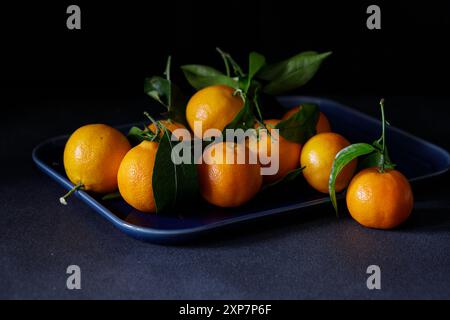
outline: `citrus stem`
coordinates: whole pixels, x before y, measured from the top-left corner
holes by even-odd
[[[80,182],[76,185],[63,196],[59,198],[60,203],[64,205],[67,205],[67,203],[66,199],[69,197],[76,191],[83,188],[85,186]]]
[[[218,51],[222,58],[224,62],[226,71],[226,74],[229,78],[231,74],[230,72],[230,69],[228,61],[226,57],[225,58],[225,53],[219,48],[217,46],[216,50]]]
[[[386,154],[385,149],[385,126],[386,124],[384,112],[384,99],[381,99],[380,102],[381,113],[382,119],[382,138],[381,136],[382,144],[382,151],[383,159],[380,165],[379,171],[382,173],[384,172],[385,168],[385,158]]]
[[[158,138],[161,131],[159,123],[151,117],[149,113],[147,112],[142,113],[148,118],[155,127],[156,131],[153,138],[152,137],[152,142],[157,136]]]
[[[171,56],[169,55],[167,60],[166,67],[164,74],[166,75],[166,79],[169,81],[170,81],[170,77],[171,61]]]
[[[244,77],[244,74],[241,68],[237,63],[231,56],[230,54],[227,54],[228,59],[229,58],[234,70],[234,72],[237,76],[242,77]]]
[[[172,105],[172,87],[170,78],[171,62],[171,56],[169,55],[167,60],[165,72],[166,78],[169,83],[169,87],[168,102],[168,108],[170,111],[170,109]]]
[[[233,91],[233,96],[235,96],[239,95],[245,104],[246,98],[246,96],[244,92],[240,89],[235,89],[234,93]]]
[[[258,101],[258,90],[255,90],[255,95],[253,97],[254,104],[258,114],[259,118],[259,120],[263,121],[263,118]]]
[[[224,52],[219,48],[217,47],[216,49],[221,55],[225,62],[226,68],[230,69],[229,68],[228,66],[227,68],[228,62],[232,65],[235,75],[240,76],[238,77],[243,77],[244,75],[241,68],[231,56],[229,53]],[[227,74],[229,77],[229,71],[228,69]]]

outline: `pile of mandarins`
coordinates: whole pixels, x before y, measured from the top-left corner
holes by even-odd
[[[204,161],[196,166],[200,195],[210,204],[221,207],[238,207],[250,201],[261,189],[263,185],[278,181],[294,170],[301,168],[303,177],[312,188],[322,193],[330,193],[330,177],[337,155],[344,149],[350,147],[350,142],[340,134],[333,132],[327,117],[323,112],[319,112],[316,120],[315,133],[301,144],[279,135],[268,134],[259,138],[255,148],[250,148],[247,144],[230,141],[208,144],[203,152]],[[145,140],[132,147],[126,136],[112,127],[101,124],[91,124],[79,128],[71,135],[66,144],[64,152],[64,166],[67,176],[75,186],[71,192],[80,189],[105,194],[118,190],[121,196],[129,205],[142,212],[153,213],[157,211],[153,189],[153,171],[159,143],[157,139]],[[411,188],[406,178],[398,171],[392,168],[380,168],[376,166],[364,169],[354,176],[357,166],[357,160],[353,159],[342,168],[333,184],[335,191],[339,192],[348,187],[346,199],[348,209],[352,217],[364,226],[383,229],[393,228],[404,222],[412,211],[413,199]],[[221,131],[242,111],[246,99],[241,95],[236,93],[236,89],[224,84],[216,84],[199,89],[190,98],[185,107],[185,118],[190,130],[194,132],[194,122],[201,122],[203,130],[214,129]],[[247,155],[253,152],[258,159],[261,152],[272,157],[277,156],[279,160],[279,170],[275,174],[261,176],[261,162],[251,163],[223,163],[214,159],[218,150],[228,153],[234,154],[243,149]],[[264,119],[255,123],[254,128],[273,130],[279,122],[288,119],[303,109],[301,105],[288,110],[280,119]],[[157,122],[170,132],[186,126],[172,119],[167,119]],[[271,140],[279,138],[277,154],[270,150]],[[153,133],[157,133],[157,123],[150,123],[147,128]],[[65,196],[60,200],[65,204]]]

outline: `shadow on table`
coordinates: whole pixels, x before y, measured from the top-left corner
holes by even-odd
[[[336,217],[330,204],[326,203],[318,206],[296,210],[299,213],[279,214],[274,217],[262,218],[258,220],[224,228],[220,230],[183,243],[182,246],[205,247],[238,246],[253,241],[270,241],[274,239],[284,237],[294,232],[300,232],[314,228],[323,227],[333,223],[346,223],[351,219],[345,207],[345,201],[340,201],[338,205],[341,209],[339,218]],[[415,196],[415,206],[412,214],[405,224],[388,232],[417,233],[448,233],[450,229],[450,202],[448,194],[450,188],[447,184],[450,174],[446,172],[444,175],[421,181],[414,182],[412,185]],[[346,228],[362,228],[355,222],[352,226]]]
[[[422,201],[420,202],[416,202],[414,211],[408,221],[400,229],[403,231],[414,233],[450,232],[450,202],[442,201]]]
[[[417,233],[418,232],[438,232],[443,231],[448,232],[450,229],[450,200],[449,196],[450,188],[448,184],[450,177],[450,172],[443,173],[443,175],[421,181],[414,182],[412,185],[415,198],[414,210],[411,216],[401,229],[405,231]]]
[[[199,237],[179,244],[183,246],[196,247],[204,247],[241,246],[242,244],[256,241],[261,242],[271,241],[274,239],[288,236],[294,232],[301,232],[318,226],[324,226],[333,223],[338,223],[342,220],[349,217],[337,218],[330,204],[324,204],[309,208],[304,208],[291,212],[281,213],[274,216],[254,220],[249,223],[244,222],[236,225],[225,227],[210,233],[205,234]]]

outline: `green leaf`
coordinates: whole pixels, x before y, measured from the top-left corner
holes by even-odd
[[[211,67],[202,65],[186,65],[180,66],[189,84],[197,90],[213,85],[227,85],[233,88],[238,88],[239,86],[238,81],[225,75],[219,71]]]
[[[298,168],[293,170],[289,172],[283,177],[280,179],[269,184],[267,184],[262,187],[262,191],[264,191],[275,186],[278,186],[285,183],[295,180],[301,173],[304,169],[306,167],[301,167],[303,168]]]
[[[356,158],[360,156],[369,154],[377,150],[371,145],[366,143],[356,143],[358,144],[353,144],[345,148],[338,152],[335,158],[333,163],[332,168],[329,179],[329,193],[332,204],[335,209],[336,213],[338,212],[336,199],[335,184],[337,178],[342,169],[349,163]]]
[[[375,167],[379,168],[382,164],[384,160],[383,159],[383,154],[377,150],[378,151],[369,154],[360,162],[359,167],[361,169],[373,167]]]
[[[360,164],[359,167],[361,169],[373,167],[381,168],[384,162],[384,168],[389,169],[394,169],[396,165],[392,163],[388,153],[387,151],[387,147],[385,145],[385,153],[383,156],[382,150],[382,146],[380,142],[378,141],[374,141],[372,145],[373,145],[377,152],[374,152],[366,156]]]
[[[142,137],[143,130],[138,127],[134,126],[128,131],[127,137],[132,143],[136,144],[144,140]]]
[[[279,129],[279,134],[290,141],[302,144],[304,143],[312,136],[317,132],[315,128],[318,120],[319,114],[319,108],[317,105],[309,103],[304,103],[298,111],[288,118],[278,123],[274,128]]]
[[[167,108],[169,105],[171,86],[168,80],[158,76],[152,76],[154,77],[144,79],[144,92]]]
[[[172,150],[177,144],[183,142],[177,142],[171,141],[171,134],[169,130],[164,129],[164,134],[160,141],[156,155],[152,179],[153,190],[157,212],[164,212],[178,205],[185,203],[197,195],[198,191],[197,170],[193,160],[190,164],[175,164],[172,160]],[[190,148],[188,152],[193,152]],[[193,159],[191,153],[191,160]]]
[[[119,191],[114,192],[110,193],[109,193],[103,196],[102,196],[101,200],[107,201],[110,200],[121,199],[122,197]]]
[[[322,61],[332,53],[330,52],[322,53],[322,54],[312,51],[307,51],[294,56],[286,60],[264,67],[256,76],[259,78],[270,82],[264,87],[264,92],[274,95],[283,93],[301,86],[307,83],[315,74],[318,70]]]
[[[253,128],[255,123],[255,117],[253,111],[252,104],[251,100],[247,99],[246,100],[243,107],[240,111],[228,125],[224,128],[223,133],[225,137],[226,129],[232,129],[234,130],[240,128],[245,130],[248,129]]]
[[[261,69],[265,64],[266,60],[264,56],[256,52],[251,52],[249,56],[249,72],[247,78],[247,83],[245,91],[247,92],[251,85],[251,83],[254,77]]]
[[[161,77],[155,76],[150,78],[146,78],[144,81],[144,92],[157,101],[166,107],[168,111],[168,117],[173,120],[181,124],[188,125],[185,117],[185,112],[187,104],[187,99],[181,91],[174,83],[167,79]]]
[[[127,135],[127,137],[130,141],[131,143],[135,145],[145,140],[152,141],[156,139],[157,138],[156,134],[155,134],[146,127],[143,128],[145,129],[138,128],[140,127],[133,126],[129,131]]]

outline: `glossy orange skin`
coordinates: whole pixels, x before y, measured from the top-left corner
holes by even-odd
[[[320,112],[319,115],[318,121],[316,125],[316,132],[317,134],[325,132],[332,132],[331,127],[328,119],[323,112]],[[294,114],[295,113],[299,111],[300,107],[301,106],[297,106],[292,108],[287,112],[283,115],[282,120],[284,120],[288,118]]]
[[[349,141],[337,133],[328,132],[318,134],[309,139],[303,147],[300,159],[300,165],[305,168],[303,174],[308,183],[315,189],[323,193],[328,193],[328,184],[332,166],[336,154],[342,149],[350,145]],[[343,168],[336,180],[335,187],[337,192],[342,191],[348,184],[355,171],[357,163],[356,159]]]
[[[257,153],[259,157],[266,155],[269,157],[278,157],[279,161],[279,168],[277,173],[273,175],[263,175],[263,179],[264,183],[272,183],[284,177],[289,172],[299,167],[299,161],[302,145],[288,140],[279,135],[279,148],[277,154],[271,151],[271,139],[274,139],[274,135],[266,135],[261,135],[260,139],[257,144],[258,150],[254,150],[251,146],[252,151]],[[272,129],[282,120],[276,119],[270,119],[268,120],[264,120],[267,129]],[[271,164],[262,165],[262,167],[268,166]],[[258,125],[256,125],[257,129]]]
[[[127,203],[139,211],[150,213],[156,212],[156,206],[153,194],[152,179],[153,171],[157,149],[158,149],[158,142],[142,141],[140,144],[130,150],[125,156],[120,165],[118,176],[118,185],[120,194]]]
[[[410,184],[403,174],[396,170],[387,170],[383,173],[379,172],[378,168],[368,168],[359,172],[352,180],[348,188],[346,195],[346,200],[348,209],[352,217],[362,225],[370,228],[385,229],[395,228],[406,220],[409,216],[413,208],[414,203],[412,190]]]
[[[83,189],[100,193],[109,193],[117,190],[117,173],[122,159],[131,147],[126,137],[119,131],[109,126],[102,124],[90,124],[79,128],[70,136],[65,146],[63,158],[65,171],[70,181],[75,184],[83,183]]]
[[[235,91],[233,88],[225,85],[214,85],[202,89],[196,92],[190,99],[186,108],[186,118],[194,134],[199,138],[203,138],[203,133],[208,129],[217,129],[221,131],[230,123],[243,107],[243,99],[238,95],[233,95]],[[202,121],[202,129],[201,136],[194,131],[194,121]],[[211,136],[211,134],[207,134],[206,136]]]
[[[249,163],[249,149],[243,145],[230,142],[221,142],[216,144],[210,145],[204,151],[202,164],[198,165],[198,175],[201,195],[207,202],[220,207],[237,207],[243,205],[254,197],[260,190],[262,183],[262,177],[260,173],[260,165],[257,163],[253,164]],[[236,163],[230,164],[225,163],[216,151],[222,149],[223,155],[227,153],[235,157],[239,149],[246,154],[245,163],[241,164]],[[210,162],[215,161],[215,163]]]

